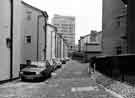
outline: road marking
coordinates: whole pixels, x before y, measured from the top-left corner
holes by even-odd
[[[96,86],[91,86],[87,87],[75,87],[71,88],[72,93],[73,92],[77,92],[90,91],[99,91],[98,87]]]

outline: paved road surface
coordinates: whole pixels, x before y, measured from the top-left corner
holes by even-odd
[[[83,64],[76,62],[78,61],[74,61],[70,60],[67,64],[64,64],[62,68],[53,73],[51,78],[43,82],[35,83],[30,83],[19,81],[21,80],[15,81],[1,85],[0,86],[0,98],[116,98],[109,93],[104,90],[105,89],[95,83],[95,81],[90,78],[87,71],[88,65],[89,64],[81,63]]]

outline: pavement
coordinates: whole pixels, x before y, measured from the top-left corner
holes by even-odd
[[[20,80],[18,80],[0,85],[0,98],[119,98],[119,96],[117,96],[114,94],[109,92],[106,88],[101,85],[98,84],[94,79],[90,78],[90,76],[88,73],[88,65],[90,64],[84,63],[78,63],[80,62],[70,60],[67,64],[63,64],[62,68],[57,70],[55,73],[52,73],[52,77],[47,80],[46,81],[33,83],[34,82],[23,82]]]

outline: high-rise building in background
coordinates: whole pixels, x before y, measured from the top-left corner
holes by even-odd
[[[70,52],[74,51],[75,45],[75,17],[71,16],[64,16],[58,15],[54,15],[54,17],[52,19],[52,24],[57,27],[57,33],[58,33],[62,34],[63,38],[67,41],[69,48],[68,47],[69,51]]]

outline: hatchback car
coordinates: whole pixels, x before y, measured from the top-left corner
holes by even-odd
[[[71,59],[68,57],[63,58],[67,61],[69,61]]]
[[[66,59],[62,58],[59,60],[63,63],[61,64],[66,64]]]
[[[51,67],[51,72],[53,72],[57,69],[57,65],[53,59],[51,59],[46,61],[50,62],[49,63]]]
[[[56,65],[56,68],[61,68],[62,66],[62,61],[61,63],[60,59],[56,58],[54,59],[52,59]]]
[[[32,80],[37,81],[45,79],[51,76],[51,67],[48,61],[43,61],[45,62],[32,62],[31,64],[20,71],[20,76],[21,80]]]

